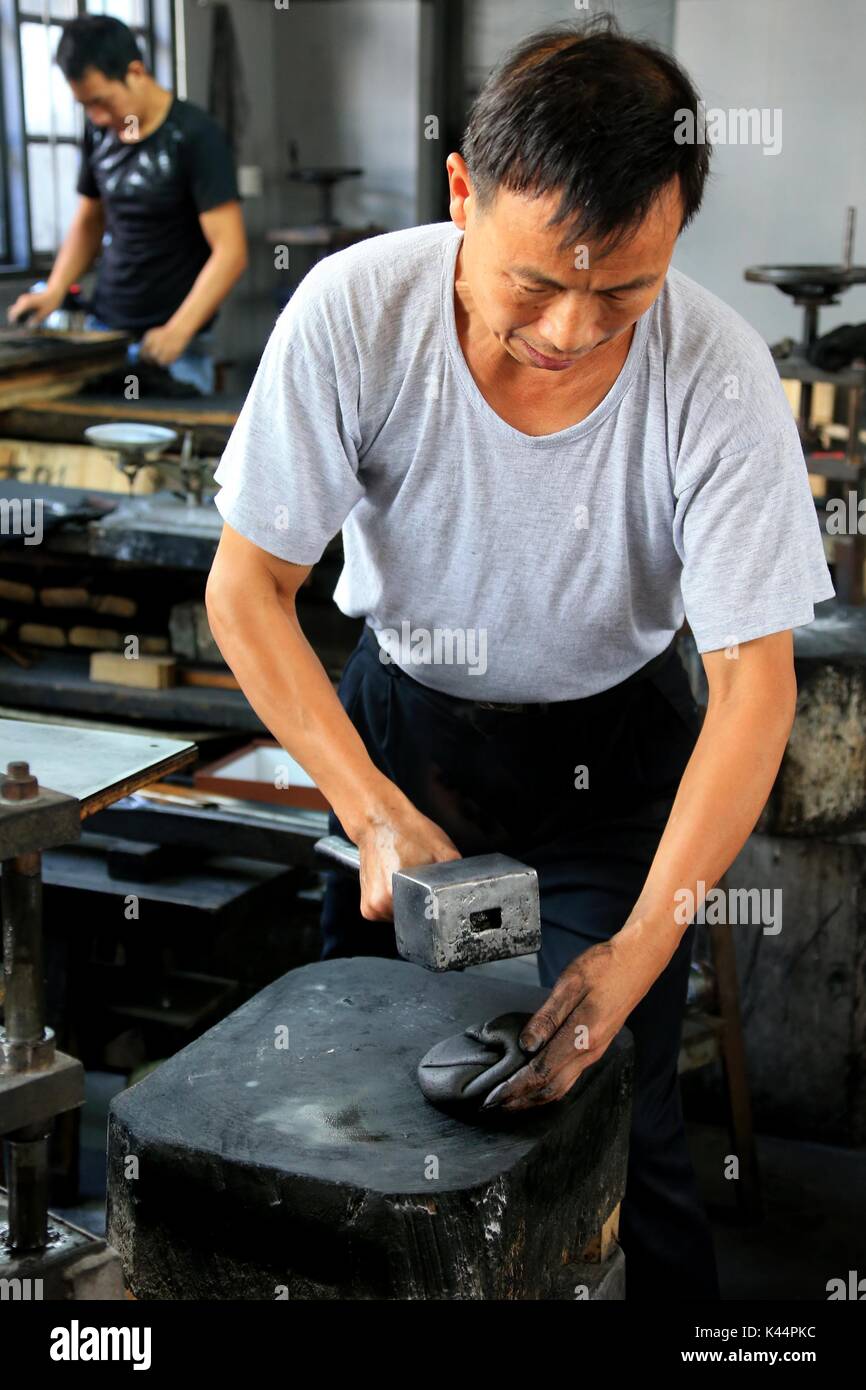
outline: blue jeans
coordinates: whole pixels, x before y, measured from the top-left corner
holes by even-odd
[[[215,386],[215,372],[212,354],[214,335],[213,330],[206,330],[198,334],[192,339],[183,353],[165,369],[175,380],[194,386],[205,395],[213,395]],[[89,313],[85,318],[84,326],[86,330],[111,331],[111,326]],[[140,342],[134,342],[129,345],[126,358],[132,365],[138,361],[140,354]]]

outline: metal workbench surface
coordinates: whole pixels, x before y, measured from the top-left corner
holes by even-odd
[[[0,771],[11,761],[25,761],[42,786],[79,799],[82,817],[103,808],[138,788],[191,762],[196,754],[196,745],[192,742],[59,724],[0,718]]]

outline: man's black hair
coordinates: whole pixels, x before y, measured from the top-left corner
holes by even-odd
[[[80,80],[88,69],[93,68],[113,80],[124,80],[129,66],[133,61],[144,61],[135,36],[127,26],[115,18],[101,15],[86,15],[75,19],[66,24],[57,49],[56,61],[67,80]]]
[[[697,112],[698,94],[680,64],[655,43],[624,36],[612,15],[602,14],[583,24],[557,24],[531,34],[507,54],[488,77],[470,111],[461,151],[482,213],[490,207],[500,186],[530,197],[560,191],[560,204],[549,225],[567,224],[563,248],[592,236],[611,249],[623,242],[647,214],[662,188],[676,175],[680,179],[684,228],[698,212],[709,167],[710,145],[674,141],[677,112]]]

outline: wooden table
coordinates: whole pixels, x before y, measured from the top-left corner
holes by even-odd
[[[87,380],[123,365],[129,340],[129,334],[114,331],[104,332],[83,331],[57,332],[10,327],[0,330],[0,410],[9,409],[35,397],[44,399],[73,394]]]

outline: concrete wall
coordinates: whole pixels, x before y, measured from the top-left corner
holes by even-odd
[[[297,141],[301,165],[362,166],[365,174],[336,186],[334,215],[347,224],[375,223],[391,229],[415,224],[419,128],[420,0],[294,0],[286,10],[260,0],[228,0],[239,45],[250,112],[238,162],[262,168],[264,196],[244,200],[244,212],[251,249],[251,268],[221,313],[217,341],[219,354],[239,360],[250,374],[277,314],[276,295],[286,272],[294,282],[312,261],[306,251],[291,249],[289,272],[278,271],[265,232],[289,223],[315,221],[319,204],[316,191],[287,180],[289,140]],[[185,0],[188,98],[206,107],[211,56],[212,9],[196,0]]]
[[[615,16],[624,30],[669,46],[673,33],[675,0],[610,0],[604,5],[593,5],[585,12],[561,0],[492,0],[466,0],[464,11],[465,64],[468,91],[477,90],[486,74],[509,47],[536,30],[561,21],[579,21],[596,9],[603,9]]]
[[[844,210],[850,204],[857,207],[860,226],[854,258],[866,263],[866,87],[866,6],[858,0],[760,0],[677,0],[673,50],[689,71],[709,108],[766,107],[782,110],[782,146],[780,154],[766,157],[757,146],[714,146],[714,173],[698,223],[684,235],[673,262],[732,305],[771,342],[789,335],[799,338],[801,314],[777,289],[749,284],[742,278],[745,266],[763,263],[838,262],[841,255]],[[822,332],[840,323],[866,320],[866,288],[848,290],[839,308],[821,310]]]
[[[250,247],[250,267],[221,312],[217,327],[217,356],[243,364],[228,385],[240,387],[252,361],[256,361],[276,315],[272,292],[277,276],[273,266],[273,256],[264,239],[265,230],[279,220],[281,208],[279,180],[281,155],[275,139],[276,71],[271,59],[284,13],[259,0],[229,0],[249,104],[247,125],[240,151],[239,163],[260,166],[263,172],[263,196],[244,200],[244,216]],[[207,109],[213,18],[213,7],[185,0],[184,15],[186,46],[186,95],[189,100]]]
[[[362,166],[365,175],[336,186],[335,213],[341,221],[363,225],[371,221],[391,229],[414,225],[417,176],[420,0],[294,0],[290,12],[280,12],[274,56],[277,89],[276,134],[284,149],[290,136],[298,141],[302,164]],[[305,220],[314,218],[318,202],[314,192],[288,187],[284,206]]]

